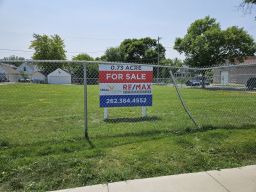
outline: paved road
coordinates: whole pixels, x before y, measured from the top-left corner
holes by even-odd
[[[241,167],[242,168],[225,169],[218,171],[217,170],[204,172],[184,174],[151,178],[125,181],[84,187],[62,190],[57,191],[60,192],[256,192],[256,164],[251,166]]]

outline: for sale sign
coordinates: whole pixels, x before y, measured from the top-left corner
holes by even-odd
[[[117,65],[119,64],[111,65],[103,65],[103,64],[99,66],[100,95],[100,107],[121,107],[144,106],[152,106],[152,88],[153,72],[153,68],[149,66],[123,65]]]

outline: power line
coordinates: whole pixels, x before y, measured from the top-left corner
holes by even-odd
[[[68,51],[65,53],[98,53],[105,52],[105,50],[100,50],[98,51],[82,51],[84,52],[78,51]]]
[[[0,51],[4,51],[17,52],[23,52],[32,53],[35,52],[31,50],[27,50],[15,49],[4,49],[0,48]],[[83,51],[66,51],[66,53],[94,53],[105,52],[105,50],[103,51],[104,50],[100,50],[98,51],[87,51],[89,52]]]
[[[0,53],[1,55],[1,51],[8,51],[4,53],[11,52],[22,52],[31,53],[35,52],[31,50],[13,49],[6,49],[0,48]],[[130,62],[139,62],[143,61],[152,62],[156,62],[158,59],[158,57],[154,57],[156,58],[144,59],[136,59],[128,61]],[[99,50],[100,51],[88,52],[84,52],[72,51],[68,51],[65,53],[71,54],[75,54],[75,53],[79,54],[80,52],[80,54],[85,53],[91,53],[106,52],[102,50],[101,51]],[[126,61],[118,61],[121,62],[128,62]]]
[[[66,38],[62,38],[68,40],[68,39],[73,40],[71,39],[76,40],[76,39],[79,40],[83,39],[88,40],[101,40],[99,41],[106,40],[122,40],[126,38],[104,38],[98,37],[100,38],[94,37],[75,37],[67,36]]]
[[[2,49],[0,48],[1,51],[7,51],[20,52],[34,52],[32,51],[26,50],[12,49]]]

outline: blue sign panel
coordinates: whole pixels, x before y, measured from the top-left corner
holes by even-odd
[[[100,98],[100,107],[115,107],[140,106],[152,106],[152,95],[101,95]]]

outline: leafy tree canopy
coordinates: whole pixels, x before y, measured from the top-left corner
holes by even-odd
[[[44,35],[35,34],[33,35],[33,39],[31,42],[30,48],[35,50],[35,51],[32,57],[35,60],[65,60],[66,58],[66,54],[64,41],[60,36],[55,34],[55,35],[50,36],[43,34]],[[49,73],[54,70],[60,67],[63,67],[63,64],[59,63],[39,64],[41,63],[37,64],[41,67],[44,72]]]
[[[256,0],[244,0],[244,4],[245,3],[251,4],[249,3],[253,4],[256,4]]]
[[[235,27],[237,26],[232,26],[223,31],[225,40],[223,48],[225,52],[224,59],[227,59],[232,62],[235,60],[233,59],[237,59],[241,61],[247,56],[251,56],[255,54],[256,50],[256,45],[252,36],[247,33],[243,28]]]
[[[1,60],[7,61],[14,60],[21,61],[25,60],[25,58],[16,56],[14,55],[12,55],[8,57],[5,57]],[[8,63],[16,66],[18,66],[22,63],[20,62],[10,62],[12,63]]]
[[[185,54],[186,57],[185,62],[191,66],[196,67],[201,67],[210,66],[223,63],[227,60],[234,61],[232,60],[237,59],[241,60],[246,56],[254,55],[256,48],[255,43],[253,39],[243,28],[239,28],[235,26],[227,28],[226,30],[222,30],[219,23],[213,18],[207,17],[197,20],[191,24],[187,31],[187,34],[182,38],[177,38],[175,42],[174,49],[181,53]]]
[[[243,2],[241,4],[241,8],[244,9],[245,13],[249,12],[250,14],[251,12],[251,11],[254,5],[256,5],[256,0],[243,0]],[[255,19],[256,21],[256,16]]]
[[[112,48],[108,48],[105,52],[105,53],[101,58],[101,60],[108,61],[124,61],[124,55],[121,51],[119,47],[110,47]]]
[[[79,54],[73,57],[72,60],[77,61],[83,61],[81,60],[88,61],[92,61],[95,59],[89,55],[85,53],[80,53],[82,54]]]
[[[179,69],[177,68],[182,67],[183,63],[184,65],[183,61],[177,58],[171,59],[167,58],[169,59],[165,59],[161,60],[161,63],[159,64],[163,65],[172,66],[173,68],[172,67],[172,72],[174,73]],[[170,78],[170,68],[166,68],[162,67],[164,68],[160,68],[160,77],[163,78]]]
[[[87,64],[87,74],[88,82],[89,84],[93,84],[97,82],[96,81],[98,76],[98,65],[96,64]],[[83,81],[83,76],[84,68],[83,64],[70,64],[69,69],[73,74],[75,79],[76,78],[77,78],[79,83],[82,83]],[[79,54],[73,57],[72,60],[77,61],[94,61],[94,58],[89,55],[85,53],[81,54]]]
[[[34,40],[32,41],[31,42],[30,48],[34,49],[36,51],[35,52],[32,57],[33,59],[38,60],[66,60],[64,40],[58,35],[54,35],[50,36],[43,34],[44,35],[34,34],[33,36]]]
[[[125,40],[121,42],[120,46],[107,49],[104,56],[101,58],[102,60],[111,61],[135,62],[152,63],[157,63],[158,59],[158,44],[156,39],[151,39],[153,38],[145,37],[147,38],[135,39],[125,39]],[[160,43],[159,46],[159,56],[160,60],[166,59],[165,58],[165,49]]]
[[[142,62],[146,62],[157,63],[158,59],[158,47],[160,55],[159,53],[160,60],[164,59],[165,57],[165,48],[160,44],[159,43],[159,47],[156,39],[151,39],[153,38],[145,37],[147,38],[135,39],[127,39],[123,41],[120,45],[120,49],[121,51],[124,55],[124,60],[128,62],[138,61]]]

